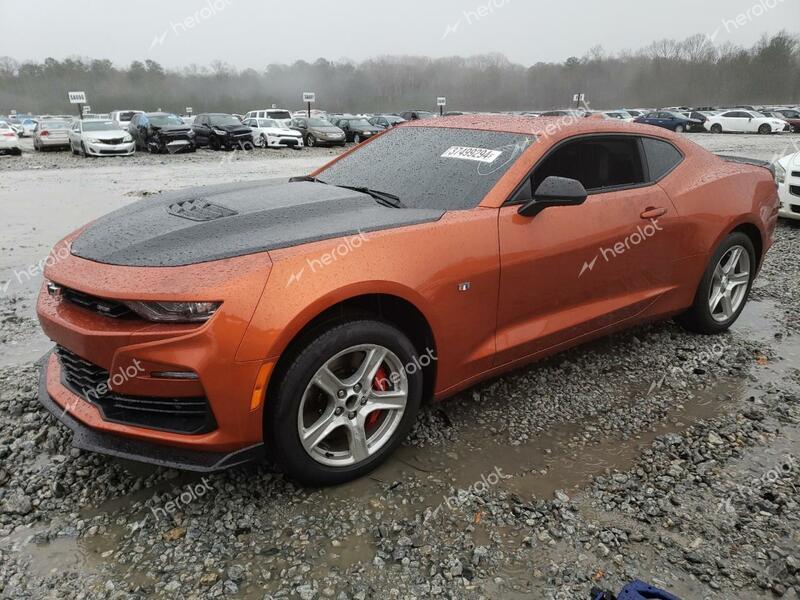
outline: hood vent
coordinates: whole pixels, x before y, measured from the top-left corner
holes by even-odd
[[[219,205],[213,204],[199,198],[197,199],[191,199],[170,204],[166,209],[170,214],[193,221],[210,221],[239,214],[237,212],[228,208]]]

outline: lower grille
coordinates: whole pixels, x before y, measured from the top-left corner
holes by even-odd
[[[62,384],[75,394],[98,407],[106,421],[146,428],[185,434],[202,434],[216,429],[216,423],[206,398],[181,398],[137,397],[123,396],[108,390],[109,374],[106,370],[80,357],[63,347],[58,346],[56,351],[62,370]]]
[[[800,196],[800,186],[794,186],[794,185],[789,188],[791,194],[796,196]]]
[[[800,171],[792,171],[791,176],[794,178],[800,178]]]

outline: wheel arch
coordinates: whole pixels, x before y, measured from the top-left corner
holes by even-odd
[[[339,323],[355,319],[371,318],[385,322],[404,332],[409,338],[419,355],[433,350],[433,356],[438,358],[438,353],[435,334],[430,321],[419,307],[408,299],[396,294],[383,292],[358,294],[339,301],[327,307],[305,323],[288,342],[281,353],[270,377],[265,394],[265,403],[272,401],[283,376],[301,349],[322,331]],[[434,393],[437,371],[437,360],[432,360],[427,367],[423,367],[423,401],[431,399]]]

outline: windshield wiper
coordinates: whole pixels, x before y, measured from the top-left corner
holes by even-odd
[[[332,184],[336,187],[350,190],[369,195],[373,198],[380,204],[387,207],[400,209],[408,207],[401,201],[399,197],[389,193],[371,189],[366,187],[342,185]],[[297,176],[290,178],[289,182],[311,182],[325,184],[329,183],[312,176]]]
[[[398,196],[389,193],[371,189],[366,187],[351,186],[343,185],[337,185],[336,187],[344,188],[369,195],[376,200],[379,204],[392,208],[399,208],[397,209],[407,208]]]

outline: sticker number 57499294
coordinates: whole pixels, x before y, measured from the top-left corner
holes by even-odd
[[[475,161],[485,163],[493,163],[502,153],[502,151],[470,147],[463,147],[453,146],[446,150],[441,156],[443,158],[448,158]]]

